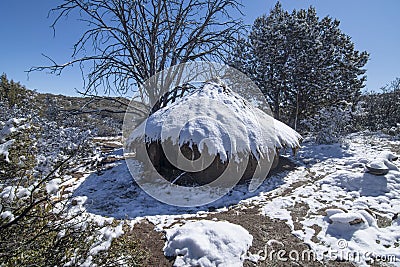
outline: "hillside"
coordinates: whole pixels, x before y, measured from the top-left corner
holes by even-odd
[[[121,97],[99,97],[95,96],[91,97],[75,97],[45,93],[39,93],[28,89],[19,83],[12,80],[8,80],[6,75],[3,73],[0,88],[0,103],[13,113],[27,113],[45,118],[50,121],[53,121],[64,127],[78,127],[84,130],[91,130],[93,135],[100,136],[114,136],[120,133],[126,109],[130,101],[129,99]],[[12,114],[4,112],[0,115],[4,116],[3,121]]]
[[[48,119],[56,121],[66,126],[77,127],[84,129],[93,129],[97,136],[114,136],[119,134],[121,130],[126,108],[130,100],[120,97],[75,97],[59,95],[36,93],[34,99],[39,110]]]

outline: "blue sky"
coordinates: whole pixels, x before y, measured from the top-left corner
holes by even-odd
[[[74,42],[78,39],[83,28],[72,18],[65,20],[57,27],[55,37],[51,28],[52,19],[47,17],[49,10],[62,1],[58,0],[1,0],[0,5],[0,73],[6,73],[8,77],[20,82],[30,89],[35,89],[40,92],[46,92],[58,94],[76,95],[75,89],[82,89],[82,79],[77,66],[64,72],[60,76],[50,75],[45,72],[31,73],[28,78],[25,72],[32,66],[44,65],[49,64],[48,60],[42,56],[42,52],[59,62],[65,62],[69,60]],[[328,15],[341,21],[341,30],[351,36],[357,50],[367,50],[370,54],[370,60],[366,67],[368,77],[366,89],[371,90],[377,90],[382,86],[400,76],[400,51],[398,47],[400,42],[400,17],[397,12],[400,8],[400,1],[396,0],[375,1],[353,0],[318,1],[314,0],[281,0],[283,8],[290,11],[294,9],[307,8],[311,5],[315,7],[320,18]],[[275,5],[276,1],[266,0],[243,0],[246,24],[252,24],[255,18],[268,12]]]

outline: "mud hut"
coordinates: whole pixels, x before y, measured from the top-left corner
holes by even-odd
[[[144,145],[136,151],[136,157],[143,161],[149,160],[152,167],[165,178],[174,183],[182,185],[195,184],[201,185],[209,183],[216,179],[229,169],[234,171],[229,175],[243,182],[252,178],[257,170],[266,172],[265,176],[273,168],[277,165],[280,150],[286,148],[294,150],[298,148],[301,137],[298,133],[288,126],[250,104],[249,102],[223,84],[212,82],[206,82],[203,86],[194,89],[178,98],[169,99],[163,98],[164,106],[153,113],[137,128],[130,135],[127,143],[131,146]]]

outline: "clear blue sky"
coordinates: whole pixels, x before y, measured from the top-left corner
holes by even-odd
[[[55,59],[60,63],[68,60],[74,43],[80,35],[82,28],[72,17],[58,26],[54,37],[51,27],[52,19],[47,18],[48,11],[62,1],[58,0],[0,0],[0,73],[6,72],[8,77],[20,82],[30,89],[35,89],[40,92],[47,92],[59,94],[76,95],[75,88],[82,89],[82,80],[78,67],[63,72],[61,76],[50,75],[44,72],[31,73],[28,80],[26,72],[31,66],[46,65],[50,62],[41,55],[43,53]],[[341,21],[341,30],[351,36],[357,50],[367,50],[370,54],[370,60],[366,67],[368,78],[366,89],[371,90],[377,90],[382,86],[400,76],[400,18],[399,14],[400,6],[400,0],[369,1],[363,0],[342,0],[328,1],[306,0],[282,0],[283,9],[291,11],[294,9],[307,8],[311,5],[315,7],[320,18],[328,15]],[[243,0],[246,24],[252,24],[255,18],[270,11],[276,2],[271,0]]]

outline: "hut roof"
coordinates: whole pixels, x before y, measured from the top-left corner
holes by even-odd
[[[141,141],[149,142],[170,140],[175,144],[187,144],[191,147],[195,143],[201,153],[205,143],[210,154],[215,154],[219,153],[221,160],[225,160],[229,157],[234,159],[239,152],[251,152],[256,158],[263,157],[269,153],[271,149],[290,148],[298,148],[301,136],[287,125],[275,119],[261,110],[253,106],[238,94],[221,84],[208,82],[202,87],[194,90],[179,100],[151,114],[130,136],[128,142]]]

